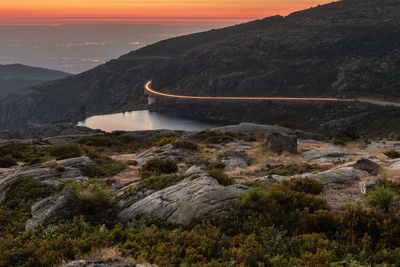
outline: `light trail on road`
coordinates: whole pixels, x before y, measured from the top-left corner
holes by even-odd
[[[146,91],[154,95],[156,95],[166,97],[182,99],[192,99],[215,100],[275,100],[298,101],[354,101],[354,99],[327,98],[307,98],[285,97],[225,97],[219,96],[215,97],[199,96],[190,96],[170,94],[155,91],[155,90],[151,89],[150,84],[151,86],[151,81],[148,81],[145,85],[144,87]]]

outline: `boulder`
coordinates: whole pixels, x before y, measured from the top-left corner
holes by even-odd
[[[371,180],[361,181],[359,184],[360,193],[363,195],[366,195],[369,191],[373,189],[378,185],[379,185],[379,181],[376,179],[369,179]]]
[[[302,153],[302,155],[307,161],[317,163],[326,163],[344,160],[351,159],[364,156],[369,156],[364,153],[359,152],[355,151],[337,148],[322,148],[318,149],[312,150]]]
[[[267,136],[264,146],[265,145],[267,149],[272,151],[275,152],[279,152],[286,151],[292,153],[297,153],[297,136],[293,135],[284,134],[278,133],[272,133]]]
[[[322,183],[324,186],[338,189],[343,188],[350,182],[356,180],[361,179],[359,178],[370,176],[368,172],[351,167],[343,167],[336,169],[330,170],[316,174],[307,174],[308,177],[313,178]]]
[[[27,230],[35,228],[40,225],[55,222],[62,219],[70,218],[78,214],[78,200],[74,192],[70,189],[66,189],[59,193],[58,195],[46,198],[33,205],[31,209],[32,218],[27,221],[25,228]]]
[[[225,166],[224,170],[230,172],[228,171],[233,171],[237,169],[238,168],[242,169],[246,169],[248,167],[248,163],[246,159],[245,158],[237,157],[228,157],[230,158],[225,158],[220,161],[225,165]]]
[[[365,171],[373,175],[377,175],[379,171],[380,167],[380,165],[373,161],[363,158],[359,160],[354,164],[351,166],[357,169]]]
[[[204,172],[207,168],[205,165],[197,166],[198,165],[194,165],[192,166],[186,170],[184,174],[188,175],[197,174],[195,173],[200,173]]]
[[[148,162],[149,161],[156,158],[166,160],[170,160],[176,163],[180,163],[181,162],[188,157],[193,155],[193,152],[189,150],[183,149],[181,148],[175,149],[172,144],[168,144],[160,148],[158,147],[154,147],[136,155],[128,155],[135,158],[137,162],[137,166],[142,166]],[[129,156],[127,155],[122,155],[125,156]]]
[[[156,218],[170,223],[188,225],[194,220],[198,219],[215,217],[220,215],[229,208],[234,200],[247,192],[248,188],[242,185],[236,185],[224,186],[219,184],[216,180],[205,173],[189,177],[174,185],[156,192],[134,203],[130,206],[119,213],[119,220],[124,223],[128,223],[131,219]]]

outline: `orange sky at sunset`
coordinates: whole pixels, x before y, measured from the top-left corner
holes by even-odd
[[[326,0],[39,0],[0,0],[0,23],[4,23],[7,21],[17,21],[25,19],[62,19],[81,20],[90,19],[94,21],[100,21],[110,19],[114,19],[121,20],[125,19],[148,20],[178,20],[182,21],[205,20],[213,20],[224,19],[233,21],[242,19],[246,20],[265,17],[276,14],[286,15],[291,12],[320,4],[331,2]]]

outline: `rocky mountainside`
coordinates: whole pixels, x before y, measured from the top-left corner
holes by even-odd
[[[47,69],[35,67],[28,66],[19,64],[3,65],[0,64],[0,95],[4,95],[22,88],[33,86],[41,83],[47,81],[65,78],[71,74],[65,72]]]
[[[152,79],[154,88],[161,91],[192,95],[213,96],[257,96],[372,97],[394,99],[399,99],[399,82],[396,78],[400,72],[400,26],[400,0],[345,0],[294,13],[286,17],[276,16],[226,28],[165,40],[130,53],[84,73],[24,90],[1,99],[0,112],[0,128],[14,129],[28,122],[41,123],[65,118],[74,119],[71,115],[94,114],[129,110],[144,104],[143,86],[146,81]],[[380,107],[359,103],[299,103],[259,102],[255,103],[207,102],[174,102],[167,100],[158,104],[152,109],[160,111],[195,117],[210,118],[234,122],[245,121],[268,123],[292,122],[302,129],[322,131],[326,132],[341,126],[356,124],[367,134],[382,135],[394,129],[382,129],[382,124],[389,124],[396,128],[400,125],[400,113],[397,108]],[[378,120],[363,120],[371,117],[382,118]],[[380,114],[390,114],[384,119]]]

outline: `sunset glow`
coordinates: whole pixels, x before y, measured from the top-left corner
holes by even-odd
[[[277,14],[286,15],[294,11],[330,2],[326,0],[215,0],[122,0],[63,0],[53,1],[45,0],[41,1],[33,0],[22,0],[14,1],[2,0],[0,7],[0,23],[4,24],[9,21],[18,22],[22,22],[25,20],[36,20],[45,22],[49,20],[82,21],[94,22],[99,21],[117,20],[126,21],[148,21],[152,20],[165,21],[177,20],[181,21],[222,20],[249,20],[257,18],[261,18]]]

